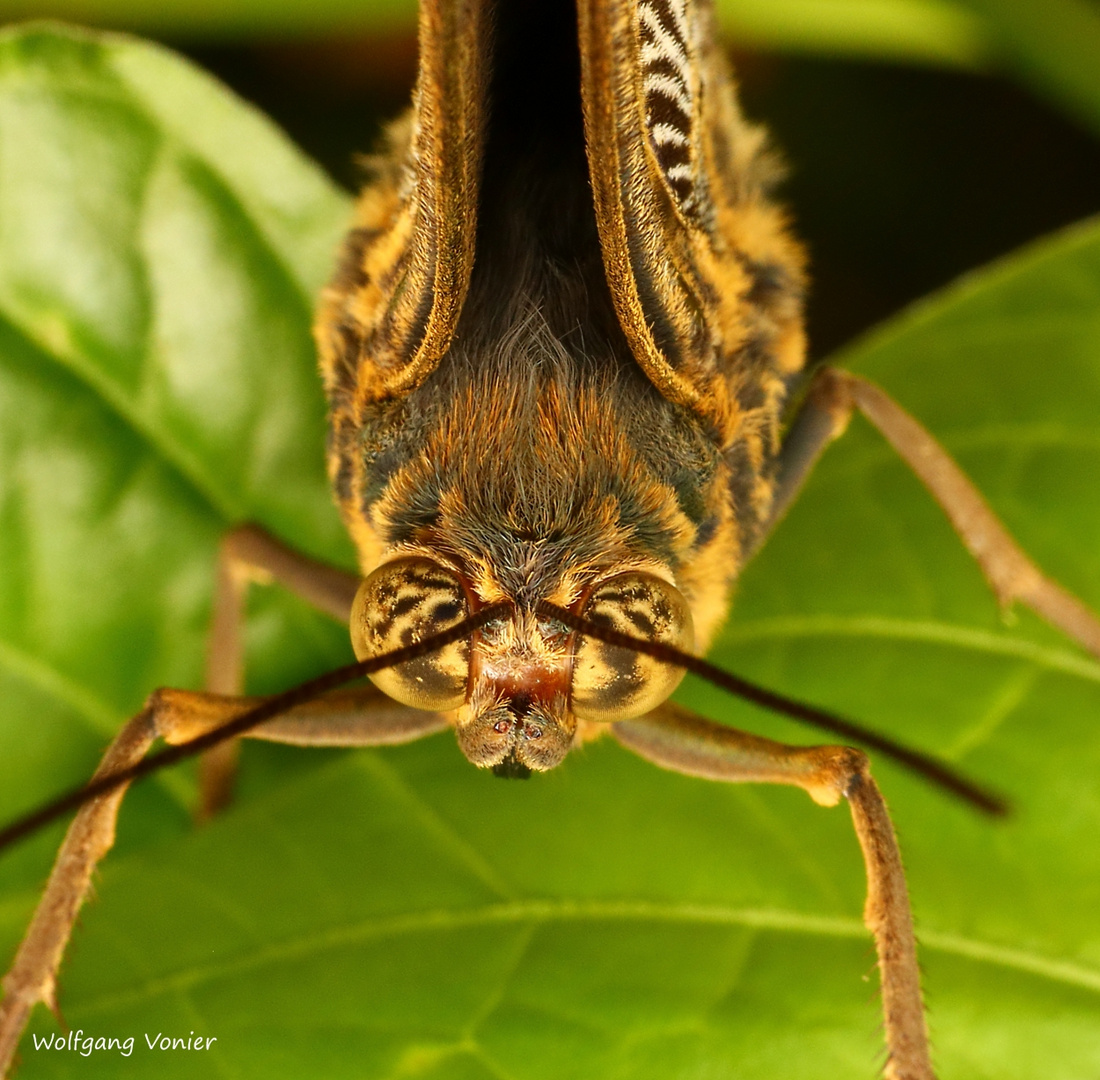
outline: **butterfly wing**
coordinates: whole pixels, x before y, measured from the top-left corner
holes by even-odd
[[[710,422],[724,447],[759,433],[761,444],[748,449],[764,463],[777,437],[778,419],[790,382],[804,364],[801,302],[804,280],[802,251],[787,232],[782,211],[770,200],[770,189],[779,171],[765,148],[762,132],[746,123],[739,112],[728,64],[717,42],[712,6],[703,0],[579,0],[582,86],[589,162],[604,260],[618,315],[639,364],[666,397],[690,408]]]
[[[340,271],[323,296],[316,331],[324,377],[337,433],[342,412],[347,411],[349,424],[363,405],[400,396],[426,379],[450,344],[469,284],[474,255],[475,225],[482,152],[488,23],[483,0],[435,1],[420,4],[420,62],[412,110],[389,130],[389,151],[375,160],[376,178],[358,204],[358,221],[347,239]]]

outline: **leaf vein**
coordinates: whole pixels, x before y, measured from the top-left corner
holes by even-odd
[[[272,965],[393,936],[481,926],[535,922],[647,922],[748,927],[766,931],[844,939],[867,939],[868,932],[859,919],[814,915],[788,910],[622,900],[601,901],[539,900],[531,899],[463,909],[433,909],[383,919],[363,921],[275,943],[235,958],[227,957],[202,965],[191,965],[124,990],[86,999],[79,1007],[84,1016],[105,1012],[205,983],[250,973]],[[1100,970],[1088,966],[947,932],[922,931],[919,936],[923,948],[1016,970],[1100,994]]]

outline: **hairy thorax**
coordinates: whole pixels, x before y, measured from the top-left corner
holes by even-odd
[[[425,383],[398,402],[376,404],[361,418],[352,471],[356,481],[345,503],[366,574],[383,560],[416,553],[438,558],[466,574],[481,604],[506,599],[527,610],[543,599],[569,608],[589,586],[612,571],[641,570],[664,578],[681,589],[691,606],[699,645],[705,645],[724,612],[726,588],[739,562],[739,524],[729,495],[731,472],[722,453],[691,413],[664,400],[613,336],[583,325],[558,334],[547,318],[547,301],[522,286],[487,325],[474,314],[462,323],[452,349]]]

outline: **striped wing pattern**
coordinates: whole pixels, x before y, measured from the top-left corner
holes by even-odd
[[[770,508],[772,471],[786,396],[805,363],[801,302],[803,257],[769,191],[773,173],[760,131],[743,121],[726,58],[718,42],[711,0],[576,0],[584,137],[603,267],[614,310],[634,360],[665,399],[697,416],[735,476],[730,495],[745,517],[742,530],[747,537]],[[348,237],[342,269],[324,296],[316,329],[330,407],[330,472],[341,501],[353,490],[352,469],[366,416],[402,400],[433,373],[452,342],[467,294],[475,257],[485,132],[492,122],[487,94],[494,42],[494,21],[488,0],[422,0],[420,73],[411,113],[393,129],[390,152],[360,202],[358,226]]]
[[[699,207],[701,200],[697,162],[697,113],[699,101],[699,74],[690,9],[686,0],[642,0],[637,5],[636,28],[641,79],[644,92],[645,118],[648,132],[660,169],[681,210],[690,216]]]
[[[338,274],[323,296],[316,331],[326,391],[337,413],[403,395],[427,378],[449,345],[466,294],[473,261],[488,55],[488,21],[485,0],[456,0],[446,3],[424,3],[420,9],[420,71],[411,111],[390,128],[388,150],[376,160],[374,183],[366,189],[358,204],[356,227],[348,234]]]
[[[741,117],[727,60],[718,42],[710,0],[579,0],[582,84],[591,178],[607,275],[620,320],[638,362],[665,396],[701,414],[727,446],[751,430],[749,456],[762,471],[777,445],[779,414],[790,383],[804,364],[801,310],[803,252],[788,233],[783,212],[772,202],[770,189],[775,173],[761,133]]]

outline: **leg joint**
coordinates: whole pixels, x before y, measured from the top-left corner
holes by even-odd
[[[828,766],[832,781],[836,788],[845,798],[849,798],[864,782],[870,775],[870,762],[866,753],[854,747],[836,747],[832,752]]]
[[[854,407],[853,378],[845,372],[827,366],[819,369],[814,378],[810,392],[814,405],[826,412],[832,419],[834,427],[834,439],[843,433],[847,425]]]

